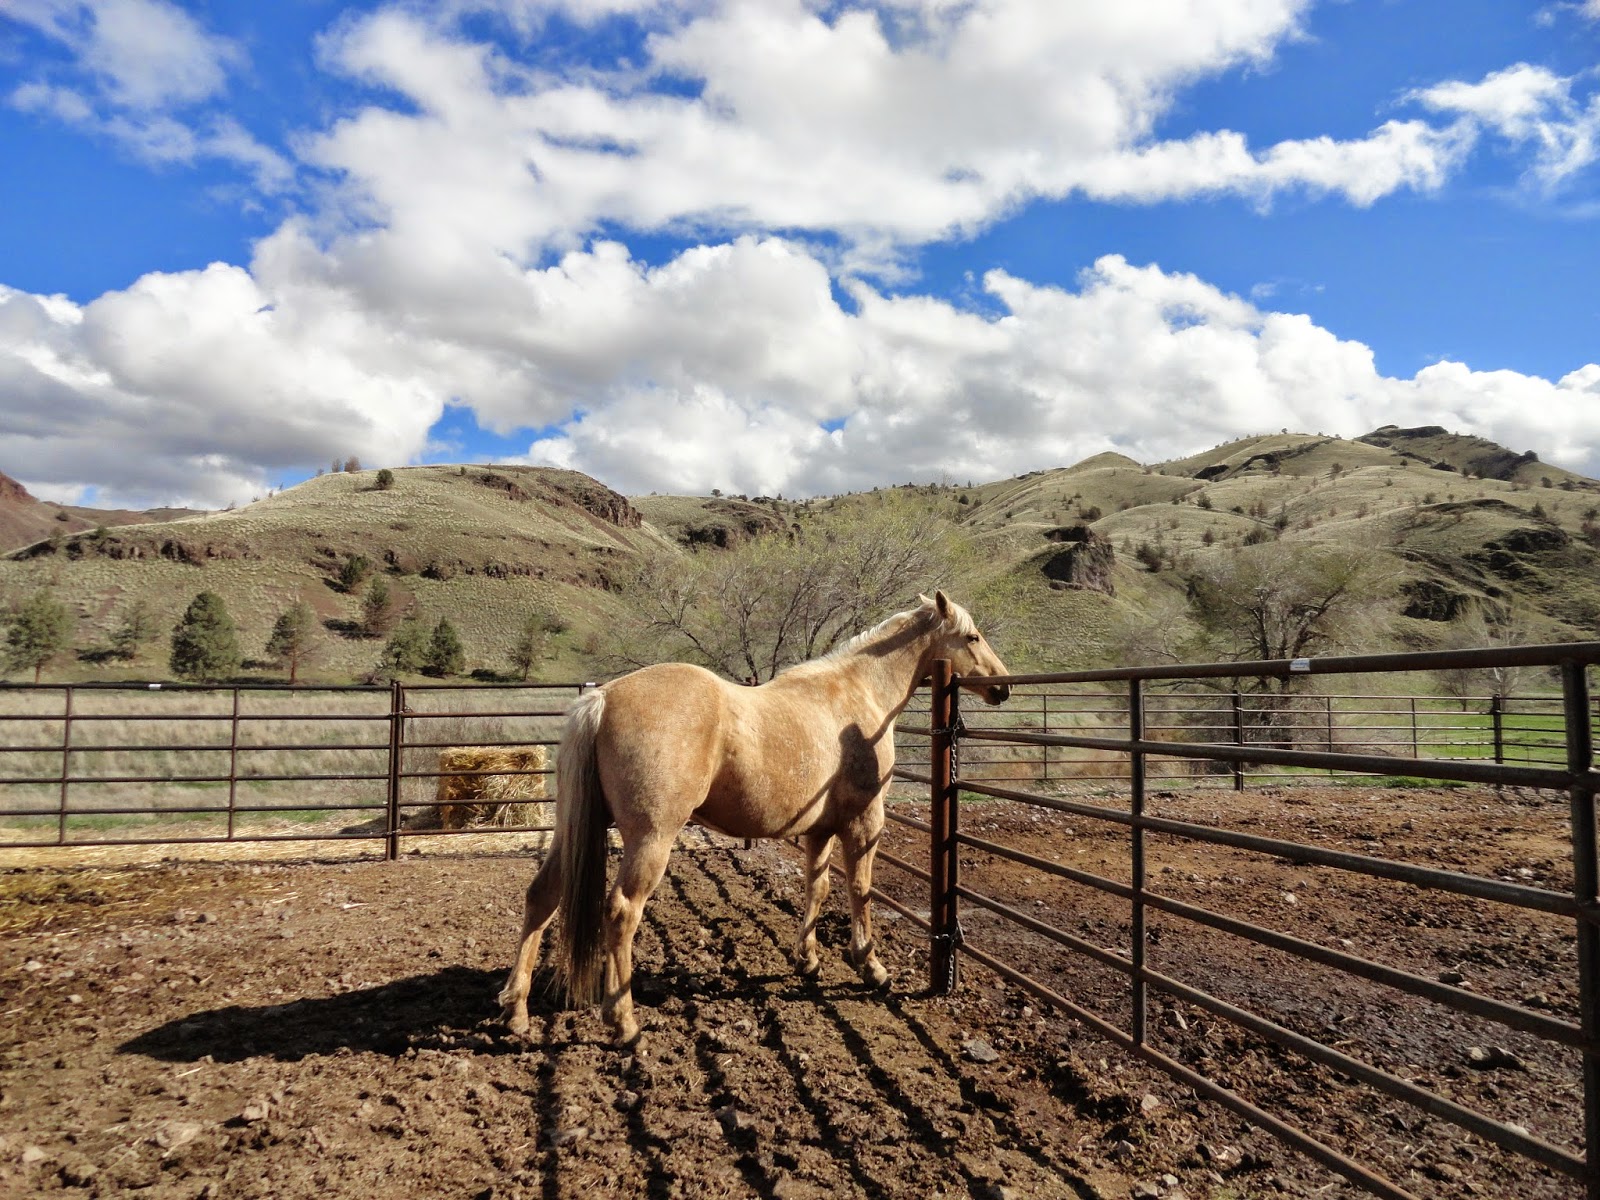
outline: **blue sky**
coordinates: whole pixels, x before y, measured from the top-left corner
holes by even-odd
[[[181,5],[162,0],[8,0],[0,25],[0,469],[50,499],[221,506],[303,478],[338,455],[370,466],[485,459],[573,466],[625,491],[828,493],[914,479],[1002,477],[1115,449],[1149,462],[1280,427],[1354,436],[1383,423],[1438,423],[1600,475],[1600,0],[1520,5],[1474,0],[1127,0],[1112,7],[1037,0],[454,0],[450,3]]]

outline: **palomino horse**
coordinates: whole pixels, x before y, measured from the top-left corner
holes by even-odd
[[[1003,676],[1007,670],[964,610],[940,592],[815,660],[793,667],[760,687],[736,686],[693,664],[661,664],[640,669],[578,699],[569,714],[558,757],[556,829],[548,856],[527,890],[524,927],[515,963],[500,997],[514,1033],[528,1031],[527,997],[544,930],[559,906],[563,913],[564,953],[560,968],[570,1002],[586,1006],[598,1001],[619,1042],[632,1042],[639,1034],[631,997],[632,947],[645,903],[660,882],[677,834],[690,820],[735,837],[799,837],[806,854],[806,904],[793,954],[800,974],[811,977],[819,969],[815,923],[829,887],[828,863],[836,839],[843,848],[852,919],[850,958],[866,981],[881,988],[889,976],[876,955],[867,896],[894,758],[893,725],[935,660],[945,657],[959,675]],[[617,878],[605,898],[608,824],[619,830],[623,854]],[[1008,698],[1005,684],[971,688],[993,705]]]

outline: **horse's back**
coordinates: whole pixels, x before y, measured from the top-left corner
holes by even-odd
[[[682,823],[702,801],[724,758],[728,716],[724,695],[734,689],[707,670],[691,664],[671,663],[648,666],[604,685],[605,705],[595,742],[597,762],[614,819],[621,828],[636,816]]]

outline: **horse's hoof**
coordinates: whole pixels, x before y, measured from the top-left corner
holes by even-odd
[[[800,961],[796,963],[796,970],[800,977],[808,981],[816,980],[820,973],[820,959],[813,959],[808,961]]]
[[[641,1036],[641,1030],[636,1020],[629,1019],[626,1023],[618,1026],[615,1032],[615,1044],[618,1049],[629,1050],[638,1046]]]
[[[503,1014],[506,1018],[509,1029],[512,1034],[518,1036],[525,1036],[529,1033],[531,1026],[530,1018],[525,1014],[520,1014],[513,1012],[508,1012]]]
[[[890,979],[889,972],[879,963],[875,961],[862,968],[861,972],[863,980],[870,986],[879,991],[884,991],[888,989]]]

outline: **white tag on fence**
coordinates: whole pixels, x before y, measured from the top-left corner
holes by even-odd
[[[1289,669],[1294,673],[1311,673],[1311,659],[1307,658],[1296,658],[1291,661]]]

